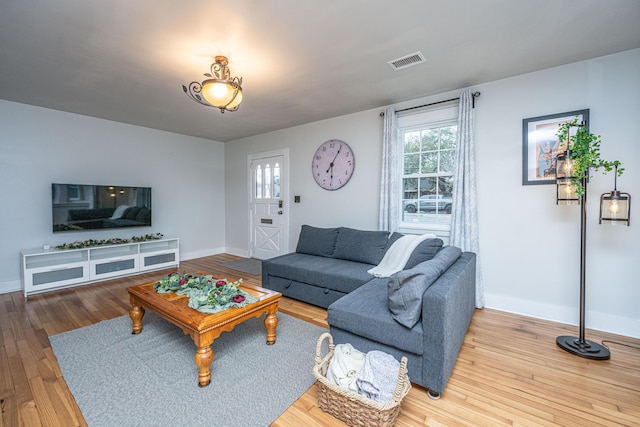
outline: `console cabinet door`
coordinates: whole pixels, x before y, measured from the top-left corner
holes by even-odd
[[[67,264],[63,266],[52,266],[28,269],[25,273],[24,279],[25,290],[25,294],[37,292],[53,288],[66,286],[84,282],[89,280],[89,269],[88,262],[79,262]]]
[[[90,280],[97,280],[105,278],[109,278],[138,272],[138,255],[136,255],[105,260],[91,261],[90,265],[91,269]]]
[[[144,271],[174,267],[179,265],[179,243],[177,239],[169,240],[153,242],[145,242],[140,244],[140,271]]]

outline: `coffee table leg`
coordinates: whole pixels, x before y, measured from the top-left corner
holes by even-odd
[[[199,386],[202,387],[208,386],[210,382],[211,376],[210,366],[212,362],[214,356],[214,352],[211,348],[211,343],[202,347],[198,347],[198,349],[194,357],[194,359],[199,371],[198,380]]]
[[[135,305],[132,301],[132,307],[129,313],[130,317],[132,320],[132,334],[137,334],[141,332],[142,328],[142,319],[146,310],[141,306]]]
[[[276,315],[277,309],[277,305],[272,305],[269,309],[267,316],[265,318],[264,322],[267,333],[267,344],[271,345],[275,344],[276,340],[276,328],[278,324],[278,319]]]

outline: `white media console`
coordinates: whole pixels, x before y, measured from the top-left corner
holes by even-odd
[[[22,269],[22,278],[25,296],[54,289],[95,282],[120,276],[137,274],[149,271],[179,266],[179,239],[173,239],[153,240],[141,242],[99,246],[79,249],[57,250],[47,250],[41,249],[21,251]]]

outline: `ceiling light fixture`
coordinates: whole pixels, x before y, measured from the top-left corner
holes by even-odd
[[[203,105],[218,108],[223,113],[226,111],[237,111],[242,101],[242,78],[234,77],[230,77],[230,71],[228,67],[228,59],[224,56],[216,56],[215,61],[210,68],[211,72],[203,75],[209,78],[200,83],[195,81],[190,83],[188,87],[183,85],[184,92],[194,100]]]

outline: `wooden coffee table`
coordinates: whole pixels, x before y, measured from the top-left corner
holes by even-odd
[[[276,315],[281,294],[271,290],[248,284],[241,284],[239,288],[259,299],[256,303],[250,304],[240,308],[231,308],[221,312],[213,314],[203,313],[188,307],[188,298],[184,295],[177,295],[173,292],[163,294],[157,293],[154,289],[155,282],[138,285],[126,288],[130,295],[131,310],[129,314],[132,320],[132,334],[139,334],[142,329],[142,320],[146,308],[151,310],[164,319],[182,329],[185,334],[189,334],[193,340],[197,348],[194,358],[199,371],[198,382],[201,387],[207,386],[210,382],[211,376],[210,366],[213,360],[214,353],[211,347],[215,339],[220,336],[222,332],[231,332],[235,326],[251,318],[260,316],[265,313],[266,342],[269,346],[276,342],[276,328],[279,320]]]

